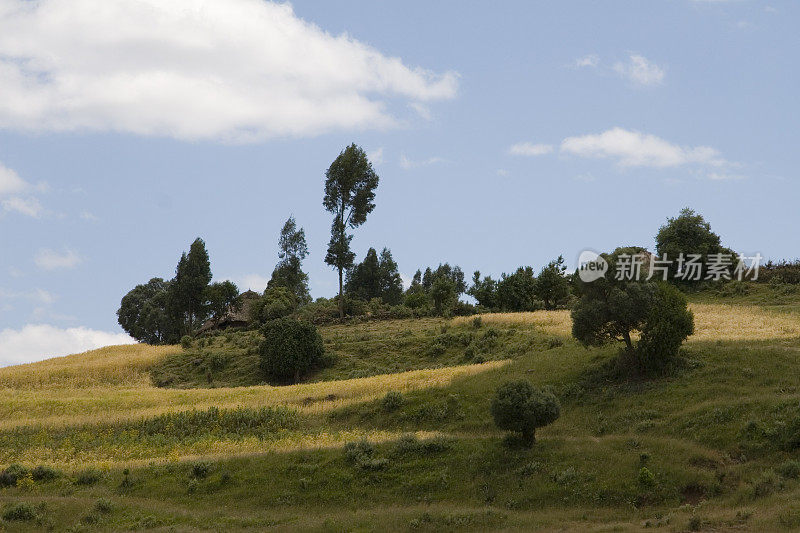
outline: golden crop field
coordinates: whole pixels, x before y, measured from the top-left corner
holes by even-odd
[[[0,430],[10,444],[20,432],[42,432],[42,439],[33,438],[25,449],[6,447],[0,455],[0,463],[16,461],[68,465],[91,464],[109,466],[118,463],[135,464],[152,460],[174,460],[201,457],[243,455],[273,451],[333,447],[361,437],[376,441],[396,439],[399,433],[367,429],[326,431],[319,428],[281,432],[267,439],[250,436],[234,438],[222,435],[210,435],[199,439],[160,446],[132,441],[123,446],[90,444],[96,438],[114,439],[114,428],[124,423],[170,413],[195,410],[269,407],[286,406],[303,415],[314,416],[350,405],[376,400],[391,390],[402,392],[448,386],[455,380],[503,367],[509,360],[418,370],[353,379],[309,383],[287,386],[257,386],[177,389],[154,387],[147,371],[154,363],[181,350],[175,346],[128,345],[111,347],[25,365],[0,369]],[[800,322],[792,315],[768,311],[755,307],[714,304],[692,304],[697,330],[689,341],[786,339],[800,336]],[[483,324],[532,326],[553,335],[569,336],[571,327],[569,312],[561,310],[526,313],[502,313],[482,315]],[[56,434],[62,435],[56,447],[43,436]],[[454,325],[468,323],[473,317],[455,318]],[[399,322],[385,326],[396,329],[404,326]],[[437,328],[432,322],[424,324],[426,328]]]
[[[692,341],[761,340],[794,338],[800,336],[800,320],[796,315],[765,310],[755,306],[693,303],[689,305],[695,316],[695,333],[687,340]],[[485,324],[518,324],[533,325],[553,334],[567,336],[571,335],[571,325],[570,312],[566,310],[556,310],[521,313],[497,313],[480,315]],[[472,320],[472,317],[458,317],[456,321],[462,323]]]
[[[49,390],[26,390],[22,378],[18,376],[18,388],[4,390],[0,406],[0,429],[26,425],[60,426],[102,422],[111,423],[132,418],[157,415],[165,412],[189,409],[202,409],[214,406],[224,408],[243,406],[252,407],[290,405],[303,412],[318,412],[378,398],[390,390],[407,391],[425,388],[447,386],[455,379],[494,369],[504,365],[506,361],[494,361],[485,363],[414,371],[347,380],[322,382],[277,387],[267,386],[191,389],[167,389],[155,387],[148,383],[133,387],[126,386],[114,387],[107,386],[89,387],[64,388]],[[35,383],[48,379],[35,376],[39,371],[47,373],[49,369],[45,364],[41,370],[30,364],[31,381]]]

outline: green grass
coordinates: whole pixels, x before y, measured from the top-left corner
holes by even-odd
[[[334,362],[331,366],[303,377],[302,382],[328,381],[359,378],[418,369],[438,368],[513,357],[530,350],[548,347],[553,337],[535,328],[522,328],[512,325],[475,328],[469,323],[454,324],[443,319],[409,319],[365,322],[343,325],[324,326],[319,329],[324,341],[326,352]],[[168,356],[151,369],[152,382],[157,386],[175,388],[235,387],[265,384],[270,382],[260,369],[258,349],[260,338],[257,332],[249,331],[222,332],[195,340],[191,348]]]
[[[0,491],[0,508],[25,519],[2,521],[7,530],[36,531],[48,528],[93,531],[144,529],[185,531],[204,530],[414,531],[559,530],[635,531],[654,528],[662,531],[713,530],[786,531],[800,527],[800,384],[800,340],[776,331],[775,338],[752,340],[713,339],[711,333],[685,344],[680,362],[668,376],[647,379],[622,375],[614,367],[618,347],[584,349],[569,337],[558,338],[532,323],[485,322],[481,328],[430,319],[362,323],[321,328],[328,349],[337,352],[337,364],[307,379],[337,385],[334,380],[355,375],[464,364],[466,348],[473,347],[473,358],[511,359],[507,365],[457,378],[443,386],[405,390],[386,403],[380,395],[326,409],[292,408],[184,411],[129,420],[52,428],[19,428],[0,431],[0,445],[11,452],[56,445],[60,454],[98,455],[111,448],[129,449],[133,455],[128,467],[118,461],[91,483],[79,483],[82,468],[55,465],[64,474],[21,481]],[[562,418],[539,431],[533,449],[506,448],[488,409],[495,388],[506,380],[523,378],[553,391],[562,403]],[[136,462],[136,447],[176,446],[209,438],[226,440],[232,453],[247,442],[282,438],[311,439],[316,436],[381,434],[389,437],[354,454],[345,452],[342,443],[212,458],[185,453],[167,461]],[[231,381],[247,356],[242,334],[222,335],[211,344],[166,359],[225,351],[231,358]],[[784,319],[800,316],[796,301],[771,305]],[[698,303],[747,302],[702,292],[691,296]],[[183,376],[182,386],[209,386],[198,372],[196,383]],[[759,286],[745,296],[754,299],[772,288]]]

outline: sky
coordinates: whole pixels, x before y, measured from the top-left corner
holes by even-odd
[[[153,277],[171,278],[179,256],[198,235],[206,241],[215,280],[232,279],[243,289],[263,290],[276,261],[279,228],[291,214],[305,230],[310,252],[305,264],[313,297],[335,295],[337,273],[323,262],[332,218],[322,207],[324,172],[343,148],[353,142],[365,149],[380,177],[375,209],[352,240],[359,261],[369,247],[390,248],[406,280],[419,268],[446,262],[496,277],[526,264],[538,269],[561,253],[572,266],[583,249],[610,250],[623,244],[653,248],[657,228],[687,205],[703,214],[726,245],[742,253],[792,259],[800,256],[799,164],[800,4],[794,1],[714,0],[511,2],[438,1],[434,2],[300,1],[284,4],[255,0],[0,0],[0,366],[132,341],[117,324],[116,311],[125,292]]]

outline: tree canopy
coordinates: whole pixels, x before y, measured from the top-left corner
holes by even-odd
[[[347,231],[362,225],[375,207],[374,200],[379,178],[363,149],[352,143],[340,153],[327,170],[323,203],[326,210],[335,216],[331,228],[331,236],[325,262],[338,270],[339,278],[339,301],[340,317],[344,318],[343,281],[343,272],[352,266],[355,256],[350,247],[352,236]]]
[[[290,290],[300,303],[306,303],[310,301],[308,286],[308,276],[302,269],[302,262],[309,253],[303,228],[298,229],[294,217],[290,216],[285,223],[281,231],[279,239],[279,251],[278,255],[280,260],[276,266],[266,288],[284,287]]]
[[[348,271],[346,286],[346,292],[351,296],[365,300],[377,298],[390,305],[396,305],[401,302],[403,291],[402,280],[397,265],[388,248],[384,248],[379,256],[374,248],[370,248],[362,262],[355,265]]]

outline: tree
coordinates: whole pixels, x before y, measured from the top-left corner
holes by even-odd
[[[138,341],[150,344],[163,344],[176,343],[179,338],[180,325],[173,320],[168,308],[170,288],[170,283],[160,278],[152,278],[148,283],[138,285],[123,297],[117,315],[120,326],[130,335]]]
[[[171,285],[171,296],[176,313],[180,316],[183,334],[192,334],[194,330],[207,317],[206,296],[206,289],[210,282],[212,277],[209,258],[204,241],[198,237],[191,245],[189,253],[183,253],[176,268],[176,275]]]
[[[379,179],[364,151],[354,143],[341,152],[326,171],[325,193],[323,203],[326,210],[334,215],[331,231],[331,236],[325,262],[338,270],[339,278],[339,304],[340,318],[344,318],[343,274],[346,269],[352,266],[355,255],[350,249],[351,235],[347,234],[348,229],[353,229],[363,224],[374,208],[375,191],[378,185]]]
[[[677,354],[681,344],[693,331],[693,314],[688,310],[686,299],[678,290],[663,283],[618,280],[602,278],[592,282],[580,284],[581,297],[572,311],[573,327],[573,336],[585,346],[598,346],[613,342],[624,342],[627,354],[632,356],[642,370],[647,372],[660,369]],[[602,256],[609,262],[609,270],[614,272],[616,253]],[[635,331],[641,334],[638,344],[634,346],[632,335]]]
[[[560,405],[554,395],[534,388],[526,379],[505,383],[498,388],[491,404],[491,413],[498,428],[519,433],[524,444],[529,447],[534,444],[536,428],[545,426],[555,421],[560,415]]]
[[[669,274],[670,279],[674,279],[678,268],[677,261],[680,255],[697,254],[701,256],[701,262],[706,263],[710,254],[731,254],[731,265],[728,273],[732,273],[738,260],[735,252],[721,245],[721,237],[713,232],[710,225],[703,216],[687,207],[681,210],[677,217],[669,218],[666,223],[660,227],[656,236],[656,251],[658,256],[663,258],[665,254],[671,262]]]
[[[286,287],[294,293],[299,303],[307,303],[311,300],[308,288],[308,276],[302,269],[302,262],[308,254],[308,250],[303,228],[297,229],[295,218],[291,215],[282,228],[279,240],[279,262],[276,266],[266,288],[279,287]]]
[[[451,315],[453,307],[458,300],[458,295],[455,282],[451,278],[444,276],[439,276],[434,279],[429,293],[436,315],[443,316]]]
[[[209,284],[206,290],[207,308],[210,313],[213,320],[218,323],[221,318],[230,310],[237,310],[241,304],[238,298],[239,294],[239,290],[233,282],[226,280],[226,281]]]
[[[637,347],[640,359],[644,368],[650,370],[660,370],[677,354],[683,341],[694,332],[694,324],[693,313],[687,309],[687,302],[685,297],[677,288],[661,282],[658,286],[654,304],[651,308],[641,334]]]
[[[402,298],[402,282],[397,265],[388,249],[384,248],[379,256],[374,248],[370,248],[367,253],[363,262],[357,264],[348,271],[347,281],[345,289],[349,295],[368,301],[374,298],[379,298],[385,303],[391,305],[398,305]]]
[[[497,282],[488,275],[481,279],[480,271],[475,271],[473,275],[473,282],[467,293],[475,298],[479,305],[487,309],[492,310],[497,307]]]
[[[537,279],[535,286],[535,292],[538,298],[544,302],[545,309],[555,309],[558,304],[564,303],[569,295],[569,280],[565,277],[566,265],[565,267],[563,256],[559,256],[556,260],[552,261],[542,269]]]
[[[519,267],[515,273],[510,275],[502,274],[501,279],[497,282],[496,297],[496,302],[501,311],[507,311],[515,312],[526,311],[532,311],[536,309],[536,278],[532,267]]]
[[[434,270],[429,267],[426,269],[421,282],[423,287],[427,290],[431,289],[437,278],[446,278],[453,282],[454,289],[457,297],[465,292],[467,288],[463,272],[459,266],[450,267],[449,263],[441,264]]]
[[[272,320],[285,317],[290,315],[296,311],[299,305],[296,295],[286,287],[278,286],[266,288],[262,297],[251,305],[249,310],[250,314],[249,320],[256,324],[264,324]]]
[[[305,374],[314,368],[322,365],[324,361],[324,348],[322,339],[314,325],[286,317],[267,322],[261,330],[264,338],[260,346],[261,368],[269,379],[285,382],[290,381],[297,382]]]

